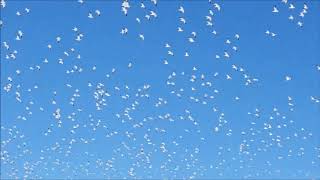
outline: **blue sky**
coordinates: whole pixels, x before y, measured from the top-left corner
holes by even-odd
[[[122,1],[43,1],[6,1],[1,11],[1,178],[149,178],[223,178],[253,178],[258,179],[319,178],[320,161],[319,122],[320,81],[319,26],[319,1],[278,1],[160,1],[156,3],[149,1],[130,1],[127,15],[121,10]],[[127,33],[121,34],[126,29]]]

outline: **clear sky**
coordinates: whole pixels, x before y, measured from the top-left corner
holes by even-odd
[[[101,178],[179,178],[236,179],[246,178],[263,179],[283,179],[320,178],[320,22],[320,2],[315,0],[309,1],[204,1],[131,1],[127,4],[120,1],[21,1],[1,1],[1,178],[80,178],[84,179]]]

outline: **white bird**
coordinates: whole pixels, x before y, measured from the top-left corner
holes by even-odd
[[[232,49],[236,51],[239,49],[235,46],[233,46]]]
[[[169,55],[173,56],[174,55],[172,51],[169,50],[168,52],[168,56]]]
[[[288,18],[289,20],[293,20],[294,18],[291,14]]]
[[[123,6],[121,10],[127,17],[128,11],[128,9],[124,7]]]
[[[285,76],[285,80],[288,81],[292,80],[293,79],[289,76]]]
[[[95,12],[99,17],[101,14],[100,10],[95,10]]]
[[[56,37],[56,41],[59,43],[61,41],[61,37],[57,36],[59,37]]]
[[[297,25],[301,27],[303,26],[303,23],[300,21],[299,22],[298,20]]]
[[[128,64],[128,68],[131,68],[132,67],[132,63],[131,62]]]
[[[190,43],[194,43],[195,42],[193,38],[189,37],[191,38],[188,38],[188,40]]]
[[[142,40],[146,39],[145,38],[143,34],[139,34],[139,38]]]
[[[157,16],[157,15],[154,11],[150,11],[150,16],[152,16],[156,18]]]
[[[206,25],[209,26],[213,26],[213,23],[209,21],[208,20]]]
[[[289,7],[289,9],[295,9],[294,5],[292,4],[290,4]]]
[[[305,3],[303,9],[306,9],[307,11],[308,7]]]
[[[169,64],[167,60],[164,60],[164,64],[167,65]]]
[[[305,16],[303,12],[302,12],[298,15],[303,18]]]
[[[3,42],[4,47],[8,50],[9,48],[9,44],[8,46],[7,42]]]
[[[1,0],[0,3],[0,4],[2,7],[3,8],[7,7],[6,6],[6,4],[5,0]]]
[[[214,30],[212,33],[212,34],[217,35],[217,32]]]
[[[144,3],[142,3],[141,2],[140,7],[144,9],[145,7]]]
[[[233,78],[231,76],[227,74],[226,77],[227,80],[231,80]]]
[[[221,8],[219,4],[215,3],[214,4],[214,8],[216,8],[219,12],[221,9]]]
[[[240,35],[239,34],[235,34],[235,38],[238,39],[240,38]]]
[[[209,13],[212,17],[214,14],[212,10],[209,10]]]
[[[183,32],[183,29],[180,27],[178,27],[177,31],[179,32]]]
[[[165,45],[166,48],[170,48],[171,47],[167,42]]]
[[[157,0],[151,0],[151,2],[155,5],[157,5]]]
[[[180,19],[179,17],[180,22],[183,22],[181,23],[186,24],[186,22],[185,18],[181,17]]]
[[[136,20],[139,24],[141,22],[139,18],[136,18]]]
[[[278,13],[279,11],[275,5],[273,8],[273,12],[272,10],[273,13]]]
[[[92,13],[89,12],[88,17],[89,18],[91,19],[94,18],[92,14]]]
[[[21,14],[18,10],[16,13],[17,16],[21,16]]]
[[[179,12],[184,13],[185,12],[183,7],[181,5],[178,10]]]
[[[26,13],[29,13],[30,11],[30,9],[29,8],[25,8]]]
[[[122,28],[124,29],[121,29],[120,33],[123,35],[128,33],[128,29],[126,28]]]
[[[18,36],[22,37],[23,36],[23,32],[20,30],[18,30]]]
[[[224,51],[224,57],[229,58],[230,58],[230,54],[229,56],[228,52]]]
[[[185,57],[189,57],[189,53],[187,52],[185,52]]]
[[[20,36],[17,35],[15,39],[16,40],[18,41],[21,40]]]
[[[238,70],[237,66],[236,65],[232,65],[232,69]]]

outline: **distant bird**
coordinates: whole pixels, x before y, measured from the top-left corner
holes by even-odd
[[[294,18],[291,14],[288,18],[289,20],[293,20]]]
[[[289,9],[295,9],[295,6],[292,4],[290,4],[289,7]]]
[[[191,43],[194,43],[196,41],[194,39],[190,37],[189,39],[188,37],[188,41]]]
[[[89,12],[88,17],[89,18],[91,19],[94,18],[91,12]]]
[[[150,11],[150,16],[152,16],[156,18],[157,16],[157,15],[154,11]]]
[[[61,37],[59,36],[57,37],[56,38],[56,42],[59,43],[61,42]]]
[[[143,34],[139,34],[139,38],[142,40],[146,39],[145,38]]]
[[[293,79],[289,76],[285,76],[285,80],[288,81],[292,80]]]
[[[184,13],[185,12],[183,7],[181,5],[178,10],[179,12]]]
[[[128,29],[126,28],[122,28],[120,32],[123,36],[124,35],[128,33]]]
[[[101,14],[100,10],[95,10],[96,15],[98,16],[102,15]]]
[[[214,4],[214,8],[216,8],[219,12],[221,9],[221,8],[219,4],[215,3]]]
[[[186,24],[186,22],[185,18],[181,17],[180,19],[179,17],[180,22],[183,22],[181,23]]]
[[[179,26],[177,31],[179,32],[183,32],[183,29],[180,27]]]
[[[145,7],[144,3],[140,3],[140,7],[144,9]]]
[[[273,8],[273,12],[272,10],[273,13],[278,13],[279,11],[275,5]]]

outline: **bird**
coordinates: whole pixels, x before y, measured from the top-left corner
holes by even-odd
[[[92,13],[90,12],[89,11],[88,18],[93,19],[94,18]]]
[[[188,37],[188,41],[191,43],[194,43],[196,41],[194,39],[190,37],[189,39]]]
[[[279,11],[275,5],[273,8],[273,12],[272,10],[273,13],[278,13]]]
[[[293,20],[294,18],[291,14],[288,18],[289,20]]]
[[[214,8],[216,8],[219,12],[221,9],[221,8],[219,4],[215,3],[214,4]]]
[[[290,4],[289,7],[289,9],[295,9],[295,6],[292,4]]]
[[[178,10],[179,12],[184,13],[185,12],[183,7],[181,5]]]
[[[101,14],[100,10],[95,10],[96,15],[98,16],[102,15]]]
[[[59,36],[57,37],[56,38],[56,42],[59,43],[61,42],[61,37]]]
[[[139,38],[142,40],[146,39],[145,38],[143,34],[139,34]]]
[[[290,76],[286,75],[285,78],[286,82],[287,81],[293,80],[292,79]]]
[[[128,33],[128,29],[126,28],[122,28],[120,32],[120,34],[124,35]]]
[[[185,18],[181,17],[179,18],[180,22],[183,22],[181,23],[186,24],[186,22]]]
[[[178,27],[177,31],[179,32],[183,32],[183,29],[180,27]]]
[[[131,62],[128,64],[128,68],[132,68],[132,63]]]

